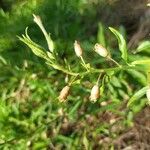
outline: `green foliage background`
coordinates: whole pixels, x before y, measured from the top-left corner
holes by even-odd
[[[8,11],[0,10],[0,99],[0,149],[9,150],[20,150],[31,149],[35,150],[48,149],[90,149],[107,147],[114,149],[113,140],[125,129],[133,125],[132,121],[134,114],[140,111],[145,105],[147,100],[143,93],[132,98],[132,107],[126,107],[126,103],[134,93],[147,85],[146,72],[132,70],[117,72],[111,77],[112,72],[110,72],[109,78],[102,85],[103,94],[96,104],[90,103],[88,99],[91,87],[96,81],[98,74],[96,73],[86,77],[72,87],[71,94],[67,103],[59,103],[57,98],[61,89],[66,85],[65,80],[65,74],[50,67],[41,59],[33,55],[29,48],[19,41],[17,37],[24,33],[25,28],[28,27],[28,33],[34,41],[41,44],[46,50],[47,46],[43,35],[33,21],[32,13],[40,16],[47,31],[51,33],[51,36],[54,41],[58,54],[58,59],[60,63],[65,65],[65,58],[68,62],[76,70],[82,71],[84,69],[75,55],[73,49],[73,44],[76,39],[80,41],[83,48],[85,50],[84,55],[86,62],[92,62],[92,65],[99,68],[107,66],[104,59],[92,53],[93,44],[100,42],[109,49],[115,59],[120,62],[121,60],[121,55],[118,47],[117,40],[96,15],[97,7],[107,5],[107,1],[99,1],[97,5],[84,0],[57,0],[43,1],[45,0],[15,1],[7,0]],[[150,55],[148,51],[149,47],[149,41],[145,41],[147,43],[139,46],[137,50],[143,52],[135,55],[130,55],[129,60],[133,61],[139,58],[148,59]],[[106,145],[100,142],[101,137],[110,137],[110,143]],[[120,119],[114,124],[110,124],[110,118],[115,117]],[[125,30],[121,25],[118,29],[124,36]],[[115,126],[122,128],[117,131],[110,130]],[[101,106],[102,101],[108,102],[107,106]],[[144,51],[140,49],[144,47]]]

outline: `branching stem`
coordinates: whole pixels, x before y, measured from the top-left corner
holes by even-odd
[[[121,67],[121,65],[113,59],[110,57],[108,57],[108,60],[110,60],[116,64],[117,66]]]
[[[82,56],[80,56],[82,62],[87,71],[89,71],[89,69],[88,69],[86,64]]]
[[[123,70],[134,69],[142,71],[142,68],[135,66],[130,66],[132,65],[129,66],[125,65],[121,66],[119,65],[118,67],[106,68],[100,69],[90,68],[90,72],[91,73],[103,73],[109,71],[118,71]],[[57,70],[59,70],[65,73],[66,74],[74,76],[84,76],[88,74],[89,74],[89,71],[79,72],[78,73],[70,71],[66,69],[61,66],[56,66],[58,67],[51,66],[53,67]]]

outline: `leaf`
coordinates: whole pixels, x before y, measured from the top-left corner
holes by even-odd
[[[55,58],[52,53],[47,51],[47,54],[49,58],[54,60]]]
[[[132,65],[143,64],[149,65],[150,63],[150,59],[146,59],[144,60],[140,60],[134,61],[131,63]]]
[[[85,150],[88,150],[89,148],[89,142],[86,135],[86,132],[84,132],[83,139],[83,143],[85,147]]]
[[[78,101],[71,109],[69,113],[70,118],[71,117],[75,115],[73,114],[76,114],[77,109],[79,108],[82,102],[83,101]]]
[[[5,103],[2,101],[0,101],[0,122],[3,121],[5,121],[9,114],[9,107],[7,107]]]
[[[55,139],[60,141],[63,142],[69,143],[69,144],[73,142],[73,140],[69,137],[62,135],[57,135],[55,138]]]
[[[109,27],[109,28],[113,34],[117,37],[119,46],[119,48],[122,54],[121,56],[127,63],[127,56],[128,58],[127,53],[127,47],[126,42],[124,38],[118,31],[111,27]]]
[[[127,107],[131,106],[132,103],[136,101],[136,100],[141,98],[146,92],[146,90],[150,87],[147,86],[145,87],[144,87],[135,93],[129,100],[127,104]]]
[[[118,90],[119,95],[125,100],[130,98],[129,97],[125,90],[119,89]]]
[[[26,32],[26,37],[24,34],[22,37],[18,37],[20,41],[22,41],[24,43],[31,49],[33,53],[39,57],[46,59],[47,59],[47,55],[45,51],[44,53],[44,49],[40,46],[31,40],[27,34]]]
[[[124,122],[126,123],[128,127],[132,127],[133,125],[133,116],[134,118],[133,114],[134,115],[132,111],[129,111],[127,115],[127,120]]]
[[[51,38],[50,34],[47,33],[43,25],[42,21],[40,17],[33,14],[34,20],[33,18],[34,21],[39,27],[43,33],[47,42],[48,48],[50,51],[51,52],[55,51],[54,50],[54,43],[52,39]]]
[[[128,95],[132,95],[132,89],[129,84],[128,84],[126,80],[122,79],[121,80],[122,85],[124,85],[127,91]]]
[[[147,84],[147,80],[145,75],[142,73],[138,71],[134,70],[130,70],[132,69],[126,71],[137,81],[144,86]]]
[[[2,63],[6,65],[7,63],[5,59],[0,55],[0,60]]]
[[[111,82],[114,87],[121,88],[122,84],[121,86],[120,80],[116,77],[114,75],[111,79]]]
[[[142,59],[140,60],[134,61],[130,64],[132,65],[136,65],[137,68],[142,71],[147,72],[148,71],[149,73],[150,69],[150,59],[144,59],[146,60]]]
[[[126,39],[127,34],[126,36],[126,30],[124,26],[120,25],[119,27],[119,31],[122,36]]]
[[[103,94],[105,89],[106,83],[105,85],[105,81],[107,77],[105,74],[102,80],[100,90],[102,96]]]
[[[150,49],[150,41],[143,41],[138,47],[136,51],[136,52],[147,51],[147,53]]]
[[[101,22],[98,24],[98,32],[97,37],[98,43],[102,44],[105,48],[106,46],[106,44],[104,32],[104,28]]]
[[[147,98],[143,98],[139,100],[133,105],[135,106],[131,108],[134,113],[138,113],[139,112],[144,108],[147,103],[148,105],[147,101],[148,103],[148,99]]]

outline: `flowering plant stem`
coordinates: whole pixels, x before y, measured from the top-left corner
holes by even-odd
[[[82,62],[87,71],[89,71],[89,69],[88,69],[86,64],[82,56],[80,56]]]
[[[65,73],[66,74],[74,76],[84,76],[90,73],[101,73],[109,71],[116,71],[125,70],[132,69],[141,70],[142,72],[142,68],[137,66],[129,65],[130,66],[124,65],[120,66],[120,64],[118,67],[106,68],[101,69],[97,69],[90,67],[87,71],[76,73],[78,72],[73,72],[66,69],[61,66],[57,66],[57,68],[54,68],[61,71]]]
[[[118,66],[121,67],[121,65],[113,59],[110,57],[108,57],[108,61],[109,60],[113,62]]]

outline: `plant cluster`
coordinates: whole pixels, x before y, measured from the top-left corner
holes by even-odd
[[[19,37],[20,40],[30,47],[34,54],[44,59],[45,59],[46,63],[47,64],[57,70],[61,71],[66,74],[70,76],[71,80],[67,83],[69,84],[65,86],[60,93],[59,98],[60,102],[65,102],[69,94],[71,86],[77,82],[75,81],[81,81],[81,79],[93,73],[100,73],[96,83],[91,90],[90,101],[95,102],[100,97],[101,93],[101,88],[104,88],[105,84],[105,79],[111,71],[111,77],[116,72],[124,70],[139,70],[145,72],[147,72],[148,80],[149,78],[149,71],[148,64],[150,63],[150,59],[140,60],[138,60],[130,62],[128,59],[128,54],[127,49],[126,42],[123,37],[118,31],[111,27],[109,27],[109,28],[114,35],[115,35],[118,40],[119,48],[121,52],[121,54],[122,62],[120,63],[116,62],[111,56],[110,52],[104,47],[100,44],[96,43],[94,47],[94,51],[102,57],[103,57],[108,61],[112,61],[116,66],[112,67],[104,68],[97,69],[99,68],[93,68],[91,64],[90,63],[86,63],[83,57],[83,52],[84,52],[80,45],[78,41],[74,41],[74,50],[76,55],[81,61],[81,65],[84,67],[85,71],[79,72],[74,72],[72,68],[67,62],[67,66],[63,66],[59,64],[57,58],[58,54],[54,47],[54,42],[51,38],[50,34],[47,33],[45,29],[39,16],[33,15],[34,17],[34,21],[39,27],[43,33],[47,42],[48,47],[48,51],[43,48],[43,47],[32,41],[27,32],[27,27],[26,30],[25,35],[22,35],[22,37]],[[150,101],[149,96],[150,87],[149,83],[150,81],[148,81],[148,86],[145,87],[137,92],[128,102],[128,106],[132,104],[136,97],[140,96],[141,97],[146,93],[148,100],[149,101]],[[99,86],[99,83],[102,76],[103,85]],[[144,70],[143,68],[144,65]]]
[[[138,48],[132,50],[127,48],[126,40],[130,36],[126,36],[127,29],[120,25],[117,29],[109,28],[114,34],[109,31],[107,25],[110,22],[103,22],[103,13],[108,12],[112,12],[111,6],[105,7],[109,4],[105,0],[94,3],[88,0],[80,1],[82,0],[52,0],[48,1],[40,0],[26,0],[18,1],[6,0],[12,3],[9,11],[0,10],[0,52],[1,50],[0,59],[0,128],[0,148],[5,150],[10,149],[20,150],[29,149],[37,150],[56,149],[70,149],[74,150],[79,149],[117,149],[116,142],[127,131],[128,127],[134,128],[135,121],[132,121],[137,118],[137,112],[144,111],[149,109],[146,104],[149,100],[149,70],[150,42],[147,40],[140,42]],[[40,14],[40,17],[34,15],[34,20],[43,32],[38,31],[38,27],[33,24],[32,17],[32,13]],[[25,34],[20,38],[24,43],[20,42],[16,36],[22,33],[26,26],[30,29],[25,31]],[[137,142],[133,140],[129,139],[124,146]],[[46,29],[51,30],[51,34],[47,33]],[[99,10],[101,15],[97,17]],[[148,112],[144,118],[148,118]],[[30,38],[28,34],[27,31],[30,31]],[[24,46],[25,43],[29,47]],[[37,55],[35,57],[32,52]],[[118,49],[117,39],[119,44]],[[30,47],[32,51],[27,48]],[[145,97],[146,92],[147,98]]]

